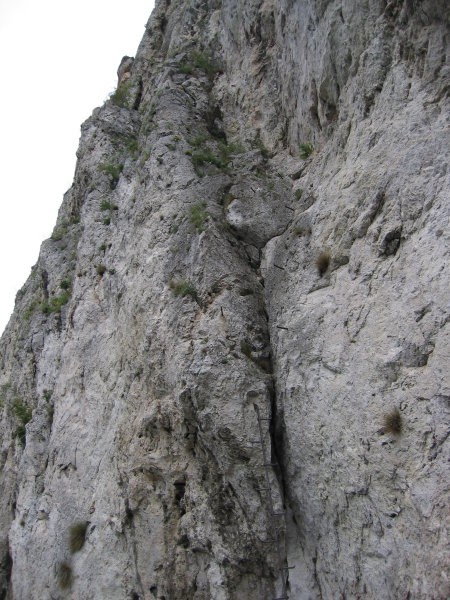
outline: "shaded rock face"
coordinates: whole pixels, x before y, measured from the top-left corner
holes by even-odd
[[[444,1],[374,1],[168,0],[157,3],[134,61],[127,58],[116,94],[83,125],[73,187],[66,193],[52,238],[43,243],[38,262],[17,297],[16,308],[1,341],[1,424],[0,597],[21,600],[50,598],[263,600],[286,595],[290,598],[447,598],[448,593],[445,516],[448,509],[448,430],[449,426],[448,331],[449,96],[450,83],[448,10]]]

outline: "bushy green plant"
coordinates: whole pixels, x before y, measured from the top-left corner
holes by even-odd
[[[64,290],[68,290],[70,288],[71,284],[70,280],[66,278],[60,282],[60,288]]]
[[[127,149],[133,157],[133,159],[136,155],[138,151],[139,147],[137,138],[135,136],[131,136],[125,139],[125,145]]]
[[[209,148],[204,148],[204,149],[191,153],[191,158],[194,168],[198,176],[203,176],[204,172],[202,168],[205,164],[209,164],[214,165],[221,169],[226,168],[226,163],[219,157],[214,154]]]
[[[112,206],[110,202],[106,200],[102,200],[100,204],[100,210],[104,211],[107,210],[111,210],[112,208]]]
[[[12,409],[14,414],[19,422],[19,424],[14,433],[15,437],[19,440],[22,446],[24,446],[26,441],[26,424],[31,420],[32,416],[32,409],[28,407],[18,398],[15,398],[12,404]]]
[[[96,271],[99,276],[102,277],[107,270],[106,266],[101,264],[96,266]]]
[[[128,108],[129,99],[130,91],[130,84],[127,82],[122,82],[117,88],[110,96],[111,102],[115,105],[121,108]]]
[[[28,321],[34,313],[39,306],[39,304],[40,304],[38,300],[33,300],[27,307],[24,311],[22,315],[22,319],[25,321]]]
[[[51,298],[47,301],[41,303],[41,309],[44,314],[54,313],[59,312],[62,306],[66,304],[69,300],[70,296],[67,290],[60,295]]]
[[[188,75],[192,75],[194,71],[194,67],[191,63],[184,61],[178,65],[178,71],[183,74]]]
[[[54,228],[54,229],[51,235],[51,239],[54,241],[60,241],[67,233],[68,229],[66,225],[61,225],[59,226]]]
[[[210,77],[213,77],[219,70],[217,64],[209,57],[205,54],[195,49],[191,54],[191,60],[195,68],[202,70]]]
[[[186,280],[182,280],[184,281],[174,282],[171,284],[172,290],[175,296],[185,297],[188,296],[192,297],[197,302],[198,296],[196,289],[191,282]]]
[[[188,58],[181,62],[178,66],[179,72],[188,75],[192,75],[196,69],[204,71],[211,80],[220,70],[216,63],[204,53],[194,49],[190,54]]]
[[[206,212],[205,207],[206,206],[204,202],[200,203],[197,203],[190,208],[189,215],[190,221],[193,225],[197,231],[203,231],[204,225],[208,217],[208,213]]]
[[[304,160],[305,160],[313,153],[314,149],[311,143],[302,143],[299,145],[300,153],[300,158]]]
[[[85,521],[80,521],[70,526],[68,530],[68,534],[69,548],[72,554],[77,552],[81,550],[85,543],[86,533],[89,522]]]
[[[207,136],[203,134],[199,134],[189,139],[188,142],[190,145],[196,148],[203,146],[208,139],[208,136]]]

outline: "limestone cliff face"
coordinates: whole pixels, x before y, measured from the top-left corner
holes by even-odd
[[[370,599],[445,598],[449,595],[447,540],[449,429],[448,327],[450,103],[449,17],[446,0],[206,0],[160,0],[134,59],[121,64],[120,85],[112,98],[83,125],[73,186],[65,195],[52,238],[43,243],[38,263],[17,297],[16,308],[1,341],[1,597],[15,600],[74,599],[242,600],[366,598]]]

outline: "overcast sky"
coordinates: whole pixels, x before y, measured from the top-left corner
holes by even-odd
[[[0,64],[1,70],[0,117],[1,121],[0,166],[0,335],[13,311],[15,294],[25,281],[38,257],[40,243],[51,234],[64,193],[72,183],[81,124],[103,102],[116,86],[116,71],[123,55],[134,56],[154,4],[153,0],[24,0],[0,0]]]

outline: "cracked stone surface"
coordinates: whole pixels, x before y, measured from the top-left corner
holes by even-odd
[[[64,197],[52,238],[43,242],[38,262],[17,297],[15,310],[0,343],[1,450],[0,543],[0,597],[9,600],[75,599],[134,600],[269,600],[286,592],[292,600],[448,598],[449,406],[448,344],[450,92],[449,19],[445,1],[321,0],[159,0],[135,56],[121,61],[118,91],[83,124],[73,185]],[[80,551],[71,550],[71,526],[88,523]],[[259,442],[257,409],[262,416],[264,457]],[[301,157],[300,144],[311,144],[312,154]],[[267,484],[275,510],[285,516],[272,516]]]

